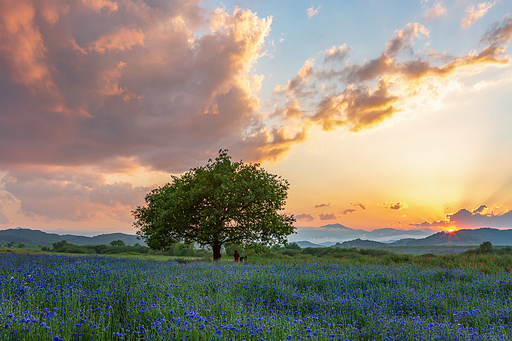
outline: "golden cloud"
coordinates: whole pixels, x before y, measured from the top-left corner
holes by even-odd
[[[302,120],[321,125],[324,131],[330,131],[340,128],[345,128],[352,132],[356,132],[377,126],[414,104],[416,98],[429,98],[441,90],[453,77],[480,72],[489,66],[505,66],[510,64],[510,57],[505,54],[506,44],[512,37],[512,22],[506,15],[501,24],[494,24],[481,40],[491,42],[479,52],[472,51],[466,55],[453,57],[430,49],[424,56],[412,53],[414,44],[417,39],[428,38],[430,34],[427,28],[418,23],[409,23],[402,29],[396,31],[393,37],[389,40],[380,56],[360,64],[347,65],[339,69],[315,68],[314,60],[308,59],[300,72],[284,86],[277,86],[274,91],[274,96],[284,96],[288,108],[300,108]],[[290,116],[285,108],[275,112],[288,120]],[[321,81],[322,99],[317,96]],[[338,84],[344,87],[343,91],[336,91]],[[344,48],[332,52],[348,50]],[[305,115],[309,112],[314,114]]]

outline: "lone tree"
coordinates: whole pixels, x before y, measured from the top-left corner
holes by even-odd
[[[225,244],[237,244],[245,246],[259,246],[285,243],[286,236],[294,232],[294,217],[280,212],[284,208],[289,183],[280,177],[267,172],[257,164],[245,164],[241,162],[232,162],[226,150],[221,150],[213,162],[210,158],[206,166],[192,169],[181,176],[172,176],[172,182],[151,191],[145,198],[146,205],[137,207],[132,213],[136,220],[133,224],[140,230],[136,231],[152,249],[167,250],[175,243],[182,241],[186,243],[195,242],[202,246],[210,246],[213,251],[213,260],[221,260],[221,247]]]
[[[110,245],[113,246],[125,246],[125,245],[124,241],[120,240],[115,240],[111,241]]]

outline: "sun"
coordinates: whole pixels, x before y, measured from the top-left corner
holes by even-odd
[[[451,233],[455,232],[455,230],[453,229],[449,229],[448,232]]]

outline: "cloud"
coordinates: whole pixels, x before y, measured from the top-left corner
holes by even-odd
[[[346,44],[341,45],[343,46],[337,46],[339,47],[334,46],[330,49],[320,52],[325,55],[324,56],[324,63],[332,62],[336,62],[343,61],[346,57],[351,49],[346,46]]]
[[[287,85],[282,86],[277,85],[274,90],[274,94],[292,92],[296,94],[300,92],[307,84],[310,78],[313,74],[314,61],[313,59],[309,59],[305,61],[303,66],[296,76],[292,79],[288,81]]]
[[[351,205],[355,206],[353,207],[358,207],[364,210],[366,209],[366,204],[364,203],[359,202]]]
[[[103,54],[107,51],[123,51],[132,49],[133,46],[140,45],[144,45],[144,40],[146,36],[141,29],[137,29],[124,27],[115,32],[110,34],[103,35],[94,41],[88,44],[88,51],[95,51],[99,53]]]
[[[408,208],[408,204],[404,202],[386,202],[384,203],[378,203],[385,208],[398,211],[399,210],[406,208]]]
[[[284,126],[266,127],[262,122],[258,92],[264,77],[253,73],[253,66],[264,53],[263,46],[273,18],[258,18],[254,12],[237,9],[229,13],[223,9],[209,10],[199,0],[179,1],[156,0],[149,2],[90,0],[67,2],[56,0],[0,2],[0,87],[9,90],[0,92],[0,169],[7,170],[13,165],[96,166],[107,172],[112,164],[124,163],[131,168],[142,167],[170,172],[185,171],[211,157],[220,149],[228,148],[231,154],[246,161],[275,160],[306,139],[308,127],[303,125],[293,129]],[[290,90],[308,79],[311,66],[307,63],[295,81],[290,84]],[[292,118],[301,113],[300,103],[291,100],[285,114]]]
[[[114,2],[107,0],[82,0],[82,3],[87,7],[97,12],[99,12],[104,9],[105,9],[110,13],[117,10],[118,6],[116,2]]]
[[[311,7],[307,9],[307,13],[309,19],[310,18],[316,15],[317,13],[318,15],[318,12],[321,6],[319,5],[315,10],[313,5],[312,7]]]
[[[319,217],[321,220],[335,220],[337,217],[336,218],[335,214],[320,214]]]
[[[467,29],[477,20],[485,15],[489,9],[493,7],[496,3],[496,1],[492,2],[488,1],[490,2],[483,2],[478,4],[476,9],[474,5],[469,6],[466,10],[467,14],[466,17],[463,18],[461,22],[461,27],[465,29]]]
[[[97,173],[86,169],[79,170],[75,168],[32,167],[9,172],[0,182],[4,190],[12,195],[19,202],[21,214],[34,219],[41,217],[46,221],[60,220],[77,221],[88,221],[98,218],[110,218],[128,223],[132,223],[131,211],[144,203],[144,197],[151,189],[141,186],[135,187],[131,184],[123,182],[110,184],[106,183],[103,177]]]
[[[344,215],[355,212],[356,211],[358,210],[350,208],[349,209],[345,209],[342,213]]]
[[[9,220],[1,210],[1,206],[0,209],[0,224],[9,224],[10,222]]]
[[[465,55],[451,56],[445,53],[439,53],[431,49],[425,52],[414,52],[414,45],[418,40],[428,38],[431,34],[426,27],[418,23],[408,23],[402,30],[397,30],[392,38],[388,41],[380,55],[361,64],[346,64],[342,66],[326,68],[325,65],[315,66],[315,61],[311,59],[307,60],[300,72],[285,85],[276,86],[274,96],[283,98],[287,103],[293,103],[294,107],[300,107],[302,124],[310,130],[312,125],[320,125],[325,132],[343,128],[351,132],[358,132],[378,126],[401,112],[408,112],[419,103],[425,104],[442,98],[449,90],[448,85],[464,75],[477,73],[489,66],[505,66],[510,64],[510,57],[505,54],[506,44],[510,39],[512,30],[509,16],[505,16],[502,23],[494,24],[481,40],[490,43],[479,52],[474,50]],[[284,110],[282,116],[287,117]],[[301,124],[294,120],[295,125]]]
[[[509,14],[504,16],[504,17],[501,23],[495,23],[487,30],[482,39],[481,42],[488,42],[492,44],[505,44],[509,42],[512,38],[512,20]]]
[[[480,206],[472,211],[472,213],[480,213],[484,211],[487,207],[486,205],[480,205]]]
[[[425,22],[433,20],[438,18],[446,13],[446,8],[442,6],[443,5],[439,2],[435,4],[433,8],[429,9],[424,13],[423,18]]]
[[[512,227],[512,210],[499,214],[495,213],[492,211],[484,213],[488,209],[486,205],[482,205],[470,211],[464,208],[454,213],[447,214],[445,219],[430,223],[426,221],[419,224],[411,224],[409,225],[420,227],[444,227],[455,226],[461,228],[493,227]]]
[[[315,205],[315,208],[329,207],[330,205],[330,203],[324,204],[326,203],[322,203],[322,204]]]
[[[304,214],[295,215],[295,218],[298,220],[302,220],[308,222],[309,222],[315,219],[313,217],[311,214],[302,213]]]

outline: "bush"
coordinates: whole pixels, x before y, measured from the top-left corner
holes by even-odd
[[[295,250],[301,250],[301,247],[296,243],[290,243],[285,246],[286,249]]]
[[[493,246],[491,242],[490,241],[486,241],[479,245],[478,252],[484,254],[493,253]]]
[[[301,254],[301,250],[292,249],[288,249],[286,248],[277,252],[283,255],[291,256],[293,257],[299,254]]]

